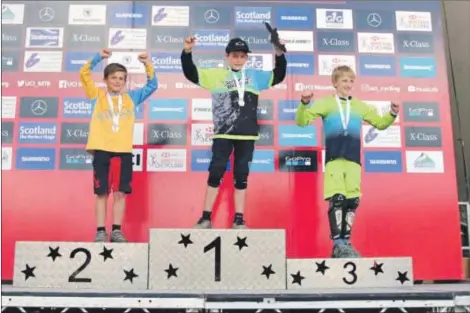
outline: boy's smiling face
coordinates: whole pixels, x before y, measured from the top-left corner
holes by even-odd
[[[105,83],[107,84],[107,88],[109,92],[115,93],[119,93],[122,91],[126,84],[126,73],[121,71],[118,71],[111,74],[105,79]]]
[[[241,70],[245,65],[247,61],[248,55],[247,53],[238,51],[239,52],[232,52],[228,54],[227,53],[227,58],[230,68],[236,70]]]
[[[351,96],[352,91],[355,80],[355,75],[351,73],[344,73],[337,79],[334,85],[336,89],[339,96],[346,97]]]

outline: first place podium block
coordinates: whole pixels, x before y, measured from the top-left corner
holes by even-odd
[[[286,263],[285,230],[213,230],[185,229],[150,229],[149,289],[154,290],[285,290]]]
[[[14,276],[13,283],[15,287],[63,288],[76,289],[102,289],[125,290],[147,290],[148,274],[148,244],[102,243],[56,242],[17,242],[15,252]]]

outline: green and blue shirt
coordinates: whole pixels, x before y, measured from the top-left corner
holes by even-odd
[[[254,140],[259,139],[258,110],[258,101],[260,92],[278,84],[282,82],[286,75],[287,62],[284,55],[276,56],[275,61],[275,68],[271,71],[266,71],[251,69],[245,70],[245,81],[244,106],[239,105],[239,97],[235,78],[241,83],[241,72],[225,68],[219,68],[201,69],[196,67],[193,62],[191,53],[186,53],[183,51],[181,57],[182,67],[185,77],[190,81],[211,92],[212,98],[212,112],[214,127],[214,138],[240,139],[243,140]]]
[[[325,163],[339,158],[343,158],[361,164],[361,132],[362,120],[379,130],[383,130],[389,127],[395,121],[396,117],[390,113],[380,116],[375,108],[355,98],[351,98],[350,103],[350,117],[347,129],[347,134],[345,134],[340,113],[338,107],[336,96],[332,95],[319,99],[310,106],[300,103],[296,112],[296,125],[303,127],[308,125],[316,118],[321,117],[323,121],[323,131],[325,138]],[[346,99],[340,99],[344,112],[346,112]]]

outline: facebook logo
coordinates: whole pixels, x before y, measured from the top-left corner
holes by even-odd
[[[253,155],[253,159],[250,165],[250,172],[274,172],[274,151],[272,150],[255,150]]]
[[[150,99],[149,102],[149,118],[152,120],[182,120],[186,121],[188,117],[188,105],[186,99]]]
[[[396,62],[394,57],[388,56],[360,56],[359,61],[359,74],[362,76],[375,76],[388,77],[396,75]]]
[[[316,129],[314,125],[310,125],[306,127],[301,127],[294,125],[279,125],[278,131],[279,145],[282,146],[309,146],[307,147],[317,146],[317,134]]]
[[[76,73],[77,72],[82,68],[84,64],[93,58],[96,53],[94,52],[70,52],[65,54],[65,71],[68,72],[72,72]],[[99,72],[103,70],[103,63],[100,63],[96,65],[96,66],[93,70],[93,72]]]
[[[287,75],[314,75],[314,56],[311,54],[286,54],[287,62]]]
[[[400,151],[364,151],[365,167],[365,172],[378,173],[402,173],[402,156]]]

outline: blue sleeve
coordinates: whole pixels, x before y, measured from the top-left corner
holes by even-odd
[[[272,86],[273,78],[273,71],[263,71],[257,70],[253,73],[256,83],[256,85],[259,91],[267,90],[268,89]]]
[[[148,64],[146,67],[147,81],[145,86],[141,88],[132,90],[128,93],[133,101],[135,106],[139,105],[146,101],[158,88],[158,82],[156,76],[155,71],[152,64]]]

